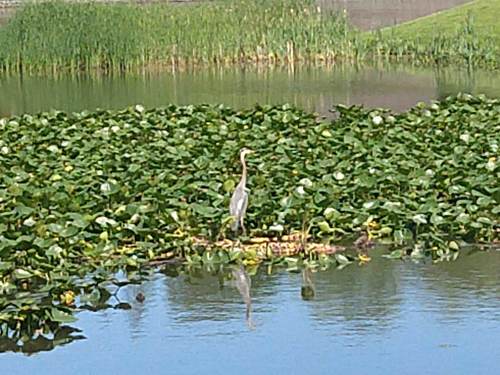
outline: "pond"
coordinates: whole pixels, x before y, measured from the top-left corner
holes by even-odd
[[[53,374],[91,374],[104,373],[135,374],[144,372],[186,374],[324,373],[417,374],[497,374],[500,355],[500,252],[464,251],[457,261],[434,264],[393,261],[381,257],[382,251],[376,249],[371,252],[372,261],[364,265],[352,265],[342,270],[332,269],[309,274],[314,294],[301,296],[301,287],[305,285],[301,273],[276,270],[269,274],[264,267],[251,277],[252,330],[246,322],[245,305],[236,287],[221,272],[200,270],[178,272],[170,267],[152,274],[143,284],[124,287],[117,294],[118,299],[111,299],[112,304],[128,302],[132,307],[128,310],[110,308],[97,312],[80,312],[74,326],[82,330],[81,339],[55,349],[25,357],[12,353],[0,354],[1,371],[6,374],[48,373]],[[145,296],[144,302],[137,302],[136,295],[140,292]]]
[[[373,250],[372,261],[364,265],[353,264],[342,270],[330,269],[309,274],[315,295],[301,295],[305,275],[280,269],[270,273],[263,267],[251,276],[252,318],[247,323],[245,303],[237,287],[227,278],[234,270],[212,271],[204,270],[188,271],[169,268],[151,273],[142,284],[124,287],[110,301],[110,307],[96,312],[80,311],[73,326],[82,332],[68,332],[56,341],[40,340],[24,348],[26,356],[19,355],[17,343],[0,340],[0,365],[4,374],[49,373],[53,375],[67,373],[84,374],[107,373],[134,374],[141,372],[186,374],[205,373],[325,373],[330,372],[383,374],[462,373],[497,374],[500,353],[500,251],[462,251],[457,261],[434,264],[393,261],[381,257],[382,250]],[[426,69],[402,67],[309,69],[242,69],[155,73],[121,76],[68,78],[0,77],[0,116],[57,109],[71,111],[100,108],[120,108],[138,103],[151,107],[168,104],[222,103],[237,107],[249,106],[255,103],[292,103],[324,115],[337,103],[384,107],[402,111],[418,102],[441,98],[460,92],[483,93],[496,98],[500,95],[500,77],[494,72]],[[136,300],[139,293],[145,296],[143,303]]]
[[[148,107],[170,104],[222,103],[235,107],[244,107],[259,103],[277,104],[287,102],[326,115],[335,104],[363,104],[369,107],[384,107],[400,111],[410,108],[418,102],[439,99],[461,92],[482,93],[495,98],[500,95],[500,76],[495,72],[478,71],[470,72],[451,69],[441,70],[395,67],[354,69],[356,68],[339,66],[330,69],[320,68],[280,69],[243,69],[203,70],[195,72],[171,72],[116,76],[38,78],[34,77],[0,77],[0,117],[55,109],[70,111],[100,108],[119,108],[140,103]]]

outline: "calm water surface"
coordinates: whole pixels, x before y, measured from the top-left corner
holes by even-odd
[[[104,77],[63,77],[55,78],[17,77],[0,77],[0,116],[42,111],[53,109],[72,111],[100,108],[121,108],[139,103],[149,106],[160,106],[168,104],[222,103],[235,107],[247,107],[257,103],[292,103],[304,108],[326,114],[336,104],[363,104],[367,106],[391,108],[397,111],[405,110],[418,102],[442,98],[459,92],[482,93],[495,97],[500,97],[500,74],[493,72],[471,72],[452,70],[438,70],[403,68],[370,68],[358,69],[337,67],[332,69],[306,68],[294,70],[287,69],[207,70],[190,73],[166,73]]]
[[[302,275],[281,270],[268,275],[263,268],[252,279],[253,331],[245,323],[245,305],[236,287],[215,272],[184,273],[177,277],[156,272],[147,282],[122,289],[118,295],[120,300],[131,303],[131,310],[110,309],[95,313],[80,312],[75,326],[81,329],[85,338],[49,351],[26,356],[12,353],[0,354],[1,374],[136,374],[141,373],[204,374],[284,374],[321,374],[332,373],[357,374],[498,374],[500,353],[500,252],[463,254],[455,263],[432,264],[391,261],[380,257],[380,251],[374,251],[372,261],[365,266],[352,265],[342,270],[332,269],[311,274],[316,296],[308,301],[301,297]],[[146,297],[144,303],[137,302],[134,297],[140,290]]]

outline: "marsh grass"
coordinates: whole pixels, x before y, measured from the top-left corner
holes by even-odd
[[[377,33],[364,34],[351,27],[343,15],[319,8],[310,0],[237,0],[179,6],[164,4],[147,5],[82,3],[72,4],[57,1],[27,4],[0,31],[0,66],[4,71],[36,73],[67,71],[128,71],[139,68],[168,67],[181,68],[185,66],[251,64],[276,65],[306,63],[328,65],[337,62],[410,61],[417,64],[448,63],[460,63],[496,66],[498,55],[490,43],[476,38],[472,24],[469,20],[457,34],[424,42],[414,39],[402,39],[396,35]]]

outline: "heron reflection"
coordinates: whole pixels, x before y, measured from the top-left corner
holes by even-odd
[[[242,265],[237,268],[232,268],[232,275],[234,279],[234,284],[238,290],[246,306],[246,323],[250,329],[254,329],[255,326],[252,320],[252,308],[250,291],[251,287],[251,280],[248,274]]]

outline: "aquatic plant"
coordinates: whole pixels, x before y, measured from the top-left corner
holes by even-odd
[[[298,231],[309,233],[311,242],[328,245],[369,231],[371,237],[389,241],[399,248],[391,257],[399,257],[411,251],[437,259],[456,254],[463,241],[490,243],[499,240],[500,195],[498,157],[500,126],[500,101],[479,96],[462,95],[428,105],[420,104],[404,113],[395,114],[385,110],[338,106],[338,120],[327,121],[288,105],[274,106],[267,105],[237,110],[220,105],[174,106],[146,109],[139,105],[124,110],[69,113],[55,111],[0,119],[0,333],[19,326],[33,332],[46,322],[70,319],[72,300],[86,295],[99,300],[92,289],[111,279],[114,272],[121,268],[136,269],[151,263],[176,258],[205,263],[225,263],[243,260],[250,264],[275,255],[255,246],[247,252],[213,247],[205,252],[207,242],[223,241],[229,220],[229,200],[240,175],[239,150],[246,145],[257,152],[248,160],[250,197],[246,224],[250,237],[277,237]],[[333,262],[346,265],[354,259],[335,252]],[[327,255],[318,255],[313,246],[307,255],[329,263]]]
[[[65,71],[128,71],[136,69],[169,67],[178,68],[201,65],[260,64],[293,64],[300,63],[331,64],[335,62],[402,61],[418,64],[439,64],[480,65],[494,68],[498,66],[498,46],[493,39],[475,33],[475,29],[464,17],[464,25],[454,34],[440,35],[429,41],[418,37],[402,38],[396,33],[363,33],[351,27],[344,16],[333,11],[318,8],[312,0],[238,0],[213,2],[184,6],[164,4],[148,5],[51,2],[29,3],[17,12],[5,27],[0,28],[0,68],[9,72],[47,73]]]

